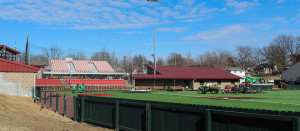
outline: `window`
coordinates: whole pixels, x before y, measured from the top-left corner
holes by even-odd
[[[218,85],[221,85],[221,80],[219,80],[217,81]]]

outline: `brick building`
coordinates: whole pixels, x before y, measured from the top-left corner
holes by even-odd
[[[13,61],[1,58],[0,59],[0,93],[5,94],[22,96],[31,97],[33,91],[33,87],[35,87],[35,82],[36,74],[39,70],[39,68],[27,65],[23,63]],[[9,49],[12,50],[14,49]]]

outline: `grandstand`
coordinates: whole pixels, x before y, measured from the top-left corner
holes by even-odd
[[[113,69],[107,61],[93,61],[73,60],[51,60],[49,65],[47,68],[43,69],[43,78],[69,78],[70,80],[70,77],[75,78],[82,79],[80,78],[91,79],[120,79],[124,78],[125,70],[121,69]]]
[[[127,83],[123,79],[125,74],[125,70],[119,69],[113,69],[110,64],[106,61],[95,61],[73,60],[68,59],[66,60],[51,60],[49,66],[42,68],[42,79],[36,79],[36,85],[39,89],[54,90],[70,90],[72,86],[77,85],[85,85],[88,90],[103,90],[128,89]]]

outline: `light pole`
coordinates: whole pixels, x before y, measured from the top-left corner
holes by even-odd
[[[152,54],[152,55],[154,59],[154,74],[156,74],[156,61],[155,48],[155,6],[156,2],[162,2],[160,3],[164,2],[160,0],[146,0],[149,2],[153,2],[154,4],[154,54]]]

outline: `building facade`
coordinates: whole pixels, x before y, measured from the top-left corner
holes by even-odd
[[[239,80],[243,78],[240,77],[232,74],[224,70],[218,69],[220,68],[210,67],[189,67],[161,66],[157,66],[157,73],[155,76],[153,73],[154,65],[146,65],[148,72],[147,74],[135,74],[131,75],[131,78],[136,89],[163,89],[165,85],[166,86],[177,89],[180,88],[187,88],[193,90],[197,90],[201,85],[205,85],[208,83],[219,86],[224,89],[226,85],[235,85],[239,84]]]

